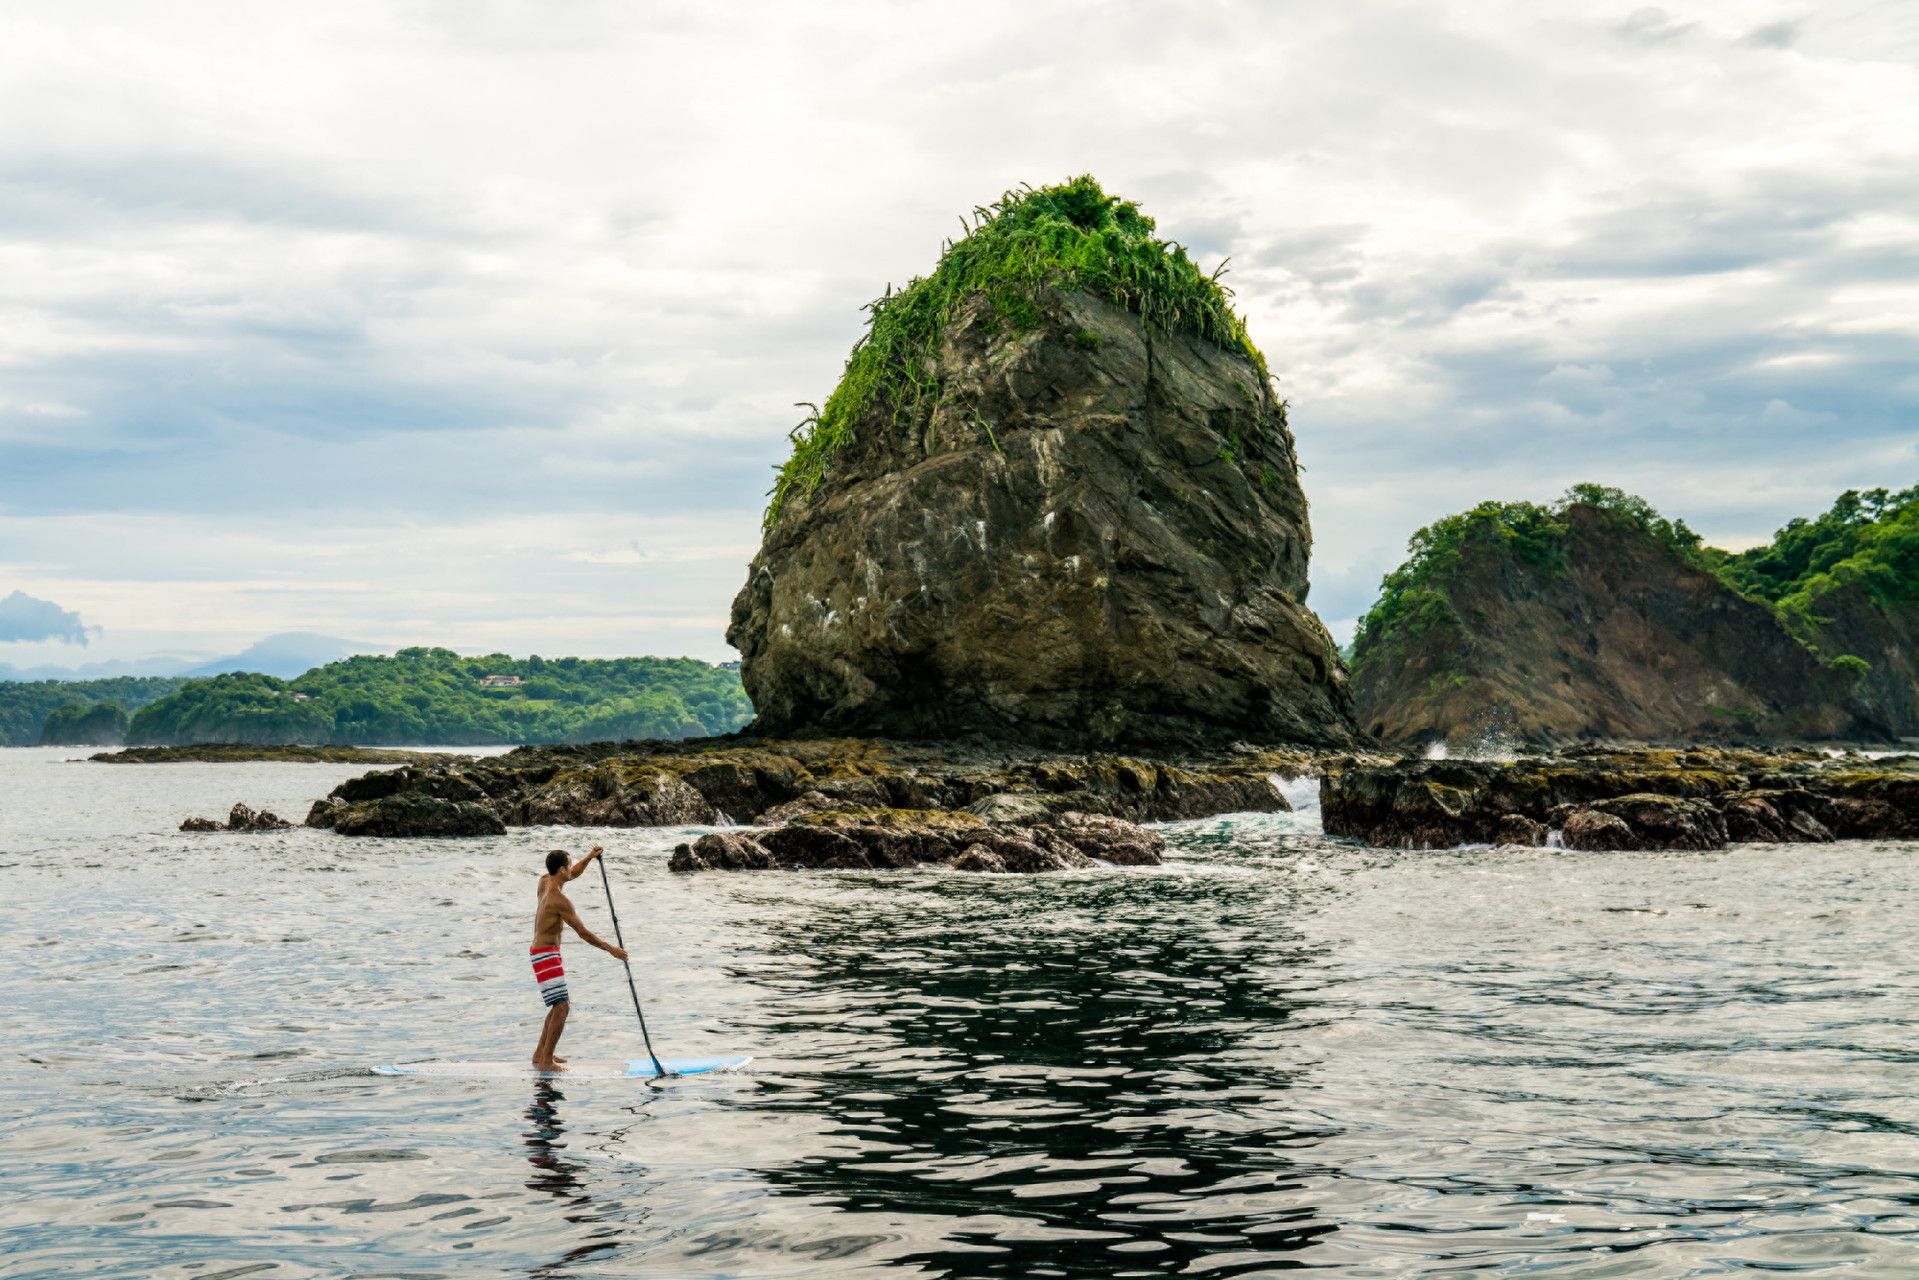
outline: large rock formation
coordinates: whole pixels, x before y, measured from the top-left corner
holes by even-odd
[[[1613,491],[1592,490],[1625,510],[1571,501],[1550,510],[1525,504],[1489,504],[1420,533],[1415,559],[1387,580],[1387,593],[1363,625],[1354,658],[1354,688],[1361,728],[1384,743],[1411,748],[1442,741],[1457,750],[1488,738],[1537,748],[1589,741],[1772,743],[1823,739],[1885,741],[1895,728],[1884,713],[1859,695],[1858,678],[1792,633],[1775,608],[1744,597],[1716,573],[1690,533]]]
[[[1135,312],[1084,289],[1041,286],[1020,292],[1014,305],[981,291],[958,296],[916,374],[933,391],[907,408],[881,394],[843,424],[845,437],[814,491],[784,491],[734,607],[728,638],[739,650],[759,732],[859,734],[936,740],[971,735],[1054,746],[1225,744],[1235,740],[1339,745],[1353,740],[1345,671],[1327,632],[1306,606],[1310,529],[1285,409],[1247,349],[1144,322]]]

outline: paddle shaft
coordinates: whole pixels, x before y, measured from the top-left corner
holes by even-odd
[[[652,1045],[629,961],[622,959],[623,964],[645,1045],[658,1076],[663,1078],[671,1074],[665,1068]],[[616,936],[616,943],[625,951],[623,938],[605,864],[605,856],[602,852],[599,862],[603,883]]]

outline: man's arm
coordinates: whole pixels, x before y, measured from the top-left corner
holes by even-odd
[[[595,859],[603,856],[603,847],[595,845],[589,853],[578,862],[569,866],[565,872],[565,878],[569,881],[576,879],[584,873],[590,863]]]
[[[587,943],[604,951],[623,961],[627,959],[627,953],[624,949],[602,939],[587,928],[572,903],[568,901],[562,906],[562,916],[566,923]]]

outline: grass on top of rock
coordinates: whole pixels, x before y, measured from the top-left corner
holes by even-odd
[[[977,209],[961,239],[948,243],[934,271],[868,304],[869,326],[850,354],[842,378],[827,400],[790,433],[794,452],[779,471],[764,520],[772,529],[789,499],[809,497],[826,477],[836,454],[852,441],[857,424],[874,404],[885,406],[896,429],[918,421],[938,402],[942,387],[932,368],[940,333],[964,301],[979,293],[991,301],[1001,321],[1016,331],[1029,331],[1041,322],[1041,290],[1084,290],[1127,309],[1156,329],[1195,336],[1246,356],[1264,379],[1271,375],[1218,279],[1226,264],[1208,274],[1195,264],[1182,246],[1155,236],[1155,223],[1131,202],[1106,193],[1092,177],[1082,176],[1060,185],[1009,191],[995,204]]]

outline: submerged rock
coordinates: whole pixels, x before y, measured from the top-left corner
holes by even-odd
[[[227,828],[236,831],[252,831],[286,829],[294,825],[269,811],[256,811],[241,803],[236,803],[230,811]]]
[[[1506,814],[1499,819],[1495,829],[1495,843],[1504,846],[1538,847],[1548,844],[1550,830],[1546,825],[1518,814]]]
[[[202,832],[219,831],[252,832],[287,829],[295,825],[266,810],[255,811],[243,803],[236,803],[231,809],[225,825],[203,817],[189,817],[180,826],[181,831]]]

